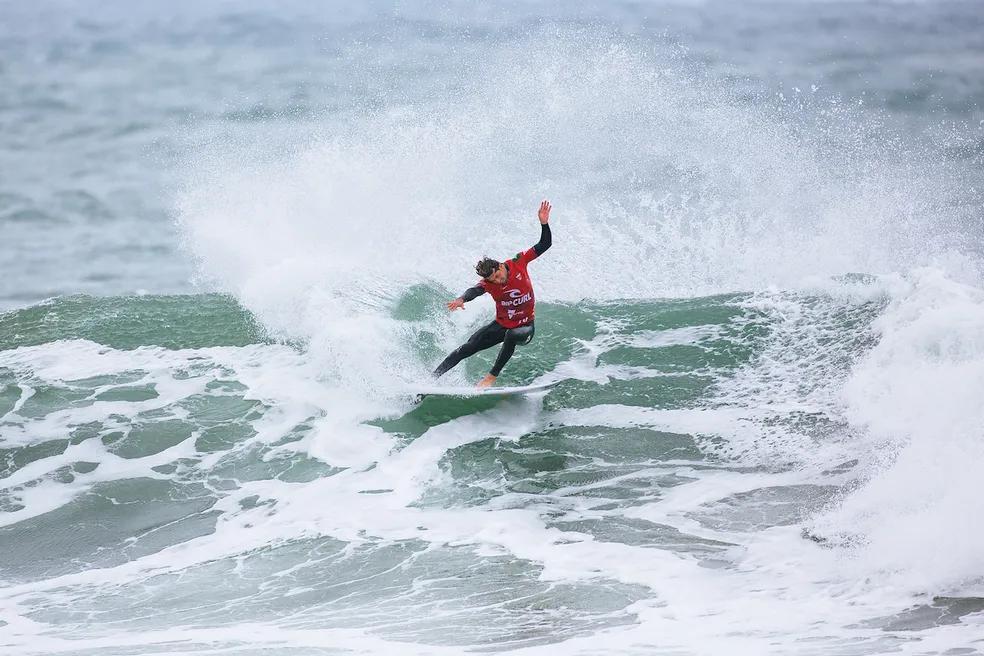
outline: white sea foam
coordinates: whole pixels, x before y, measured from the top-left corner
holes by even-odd
[[[818,520],[817,529],[854,544],[856,556],[851,565],[869,575],[874,572],[885,576],[885,583],[917,593],[979,594],[984,570],[984,534],[970,518],[984,514],[984,500],[978,488],[979,473],[984,466],[984,314],[984,291],[948,280],[938,269],[915,271],[874,325],[880,341],[856,366],[842,391],[847,417],[858,429],[859,445],[877,454],[869,479],[861,489],[851,494],[838,509]]]

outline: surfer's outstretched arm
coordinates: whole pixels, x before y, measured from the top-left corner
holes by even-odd
[[[537,257],[543,254],[552,244],[552,239],[550,226],[544,222],[541,226],[541,234],[540,239],[533,247]]]
[[[460,296],[447,304],[448,309],[451,310],[462,309],[465,303],[475,299],[485,293],[487,292],[479,284],[468,289]]]
[[[550,227],[548,223],[551,206],[549,202],[545,200],[541,203],[538,213],[538,217],[541,224],[541,234],[539,242],[532,247],[535,252],[537,257],[543,254],[552,244],[552,239]]]
[[[486,293],[486,291],[481,285],[476,285],[466,290],[460,297],[464,302],[468,302]]]

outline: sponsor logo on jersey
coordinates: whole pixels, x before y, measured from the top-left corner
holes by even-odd
[[[507,292],[510,298],[501,300],[500,303],[503,306],[517,306],[522,305],[528,302],[532,299],[532,292],[528,292],[524,295],[521,290],[513,289]]]

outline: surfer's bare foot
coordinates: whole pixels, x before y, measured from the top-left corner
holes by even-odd
[[[496,380],[496,376],[489,374],[484,377],[477,385],[477,388],[481,389],[490,387],[494,384]]]

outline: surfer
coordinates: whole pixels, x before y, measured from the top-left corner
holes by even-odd
[[[545,199],[539,207],[538,216],[541,227],[540,240],[531,248],[518,254],[506,262],[500,262],[484,256],[476,265],[475,271],[482,279],[474,286],[468,289],[460,296],[447,304],[449,311],[463,309],[464,304],[488,292],[496,304],[496,319],[476,332],[465,343],[450,354],[433,372],[435,377],[439,377],[455,366],[462,360],[480,351],[502,343],[500,351],[489,373],[478,384],[479,389],[493,385],[504,366],[512,356],[516,346],[530,344],[534,335],[534,307],[535,301],[532,284],[527,271],[528,263],[540,256],[551,246],[551,231],[548,224],[551,205]]]

